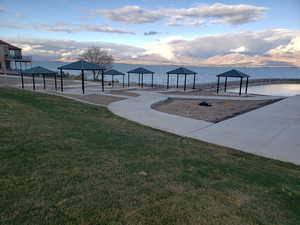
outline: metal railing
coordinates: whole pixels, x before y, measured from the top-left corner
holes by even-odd
[[[16,55],[18,56],[14,55],[7,54],[7,55],[4,56],[8,59],[19,60],[25,60],[32,61],[32,56],[28,56]]]

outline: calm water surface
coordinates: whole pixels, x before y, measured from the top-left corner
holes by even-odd
[[[196,83],[204,83],[215,82],[217,81],[216,76],[218,74],[227,71],[231,69],[237,69],[250,75],[252,77],[249,79],[268,78],[300,78],[300,68],[248,68],[226,67],[204,67],[188,66],[186,67],[198,73],[196,80]],[[152,71],[155,72],[154,79],[154,84],[159,84],[166,85],[167,81],[166,72],[174,69],[179,66],[153,65],[145,65],[123,64],[114,64],[113,67],[115,69],[125,73],[130,70],[134,69],[138,67],[143,67]],[[60,62],[48,62],[34,61],[32,66],[42,66],[56,71],[57,67],[67,64]],[[176,85],[176,76],[170,76],[170,85]],[[151,76],[144,75],[144,83],[151,83]],[[139,76],[131,75],[130,78],[131,82],[137,82]],[[190,84],[193,82],[193,76],[188,76],[187,83]],[[178,82],[183,85],[184,80],[183,75]],[[68,71],[72,74],[79,74],[78,71]],[[120,81],[122,81],[122,77],[116,76],[115,78]],[[87,73],[87,77],[92,77],[92,75]],[[109,80],[112,78],[108,77],[106,78]],[[127,81],[127,75],[126,77],[126,83]]]
[[[264,95],[283,96],[289,96],[300,95],[300,84],[269,84],[271,85],[252,86],[248,87],[248,93],[255,94]],[[239,89],[233,89],[229,91],[238,92],[239,92]]]

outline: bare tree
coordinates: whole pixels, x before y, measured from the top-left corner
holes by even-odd
[[[96,64],[100,66],[105,70],[110,69],[112,68],[112,64],[114,60],[111,54],[110,56],[107,51],[99,47],[89,47],[81,56],[80,54],[80,59],[82,59],[88,62]],[[93,73],[93,79],[96,80],[96,79],[98,80],[99,75],[99,71],[97,74],[94,70]]]

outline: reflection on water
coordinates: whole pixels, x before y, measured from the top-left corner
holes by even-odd
[[[248,89],[248,93],[254,94],[265,95],[284,96],[289,96],[300,95],[300,84],[276,84],[272,85],[268,85],[254,86],[250,86]],[[232,92],[237,92],[240,90],[238,89],[233,89]]]

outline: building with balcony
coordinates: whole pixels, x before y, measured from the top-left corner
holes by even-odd
[[[22,53],[22,49],[13,45],[10,44],[4,41],[0,40],[0,73],[5,74],[18,74],[20,71],[25,69],[32,65],[32,57],[28,56],[23,56]]]

